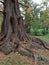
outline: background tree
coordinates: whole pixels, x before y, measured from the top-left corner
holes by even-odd
[[[46,1],[45,3],[45,1],[42,3],[43,5],[44,10],[41,10],[40,14],[40,18],[43,30],[44,33],[45,31],[45,34],[48,33],[49,20],[49,11],[48,2]]]

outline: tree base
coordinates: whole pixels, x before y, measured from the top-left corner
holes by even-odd
[[[20,47],[24,48],[25,49],[31,53],[32,53],[32,49],[34,48],[36,49],[40,49],[43,48],[41,49],[46,48],[48,50],[49,50],[49,46],[48,46],[45,44],[47,43],[42,40],[38,38],[33,38],[35,37],[32,38],[28,36],[28,37],[25,38],[28,40],[23,41],[22,39],[22,41],[17,38],[16,40],[16,37],[13,33],[10,38],[10,40],[7,39],[3,37],[4,38],[0,37],[1,38],[0,41],[1,41],[0,44],[0,51],[6,54],[8,54],[12,52],[16,52],[19,48]]]
[[[2,37],[4,38],[0,37],[1,38],[0,41],[1,41],[0,44],[1,42],[0,47],[0,51],[7,55],[8,54],[12,52],[14,52],[18,49],[19,45],[19,42],[15,37],[13,33],[10,38],[10,40],[7,40],[9,39]]]
[[[45,42],[40,39],[36,38],[32,38],[27,35],[29,37],[25,37],[29,40],[23,41],[22,39],[22,41],[19,39],[20,40],[16,39],[16,37],[13,33],[10,38],[10,42],[9,40],[6,40],[6,37],[5,39],[6,41],[0,40],[2,41],[1,44],[3,42],[2,46],[0,43],[0,51],[4,53],[6,55],[10,54],[12,52],[17,52],[22,55],[27,56],[30,58],[30,57],[34,60],[35,64],[36,65],[38,65],[38,62],[42,60],[43,61],[48,64],[49,64],[49,60],[46,60],[48,59],[40,55],[34,51],[32,50],[35,49],[39,49],[43,48],[41,49],[45,48],[49,50],[49,49]],[[20,49],[20,47],[24,49],[30,53],[32,55],[28,55],[24,52],[20,51],[19,47]],[[4,38],[0,37],[0,38],[4,39]]]

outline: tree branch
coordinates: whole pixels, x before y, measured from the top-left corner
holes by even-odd
[[[23,4],[19,2],[19,4],[25,7],[29,7],[28,6],[24,5]]]
[[[19,2],[19,4],[25,7],[29,7],[28,6],[24,5],[23,4]],[[3,1],[0,1],[0,3],[5,4]]]

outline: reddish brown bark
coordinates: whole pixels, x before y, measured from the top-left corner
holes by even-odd
[[[2,22],[1,33],[3,34],[0,36],[0,45],[1,47],[4,46],[6,44],[8,48],[8,45],[10,45],[11,42],[13,43],[11,45],[13,45],[14,44],[15,45],[14,43],[17,42],[18,39],[19,41],[27,41],[28,40],[27,34],[26,35],[25,28],[24,28],[24,24],[23,24],[23,17],[20,15],[20,10],[19,10],[19,3],[18,3],[18,0],[4,0],[4,11],[3,12],[5,13],[3,14],[3,22]],[[12,39],[12,37],[14,35],[14,38]],[[17,46],[17,43],[16,43]],[[16,39],[14,40],[14,39]],[[12,40],[12,41],[11,41]]]

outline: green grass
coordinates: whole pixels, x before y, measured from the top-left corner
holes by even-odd
[[[5,56],[3,55],[4,58],[0,59],[0,65],[31,65],[33,64],[28,61],[26,60],[28,59],[26,59],[22,56],[18,54],[14,53],[16,54],[11,54],[7,56]],[[1,56],[2,56],[2,55],[1,54]]]
[[[49,44],[49,34],[42,36],[34,36],[43,40]]]
[[[49,34],[41,36],[37,36],[35,37],[44,38],[49,39]]]

